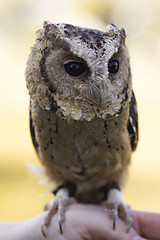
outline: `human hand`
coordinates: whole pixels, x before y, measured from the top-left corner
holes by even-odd
[[[47,240],[108,240],[139,240],[150,239],[154,240],[156,239],[160,239],[160,214],[158,214],[129,210],[131,216],[134,220],[134,224],[129,233],[126,233],[126,224],[119,218],[116,223],[116,228],[113,232],[113,221],[104,207],[95,205],[73,204],[66,209],[65,215],[65,219],[63,223],[63,235],[60,235],[57,214],[53,216],[51,223],[47,230]]]
[[[160,240],[160,214],[156,213],[140,212],[132,210],[128,210],[130,215],[134,221],[133,226],[127,234],[126,231],[126,225],[121,219],[117,219],[116,224],[116,228],[113,232],[113,221],[111,217],[105,207],[96,205],[91,205],[79,204],[75,203],[77,204],[72,204],[66,209],[65,216],[62,227],[63,227],[63,235],[60,234],[58,222],[57,214],[54,215],[48,228],[47,229],[47,238],[44,237],[41,231],[41,223],[44,219],[47,213],[48,212],[44,212],[38,215],[33,218],[26,220],[22,222],[4,223],[0,223],[0,240],[66,240],[146,240]]]

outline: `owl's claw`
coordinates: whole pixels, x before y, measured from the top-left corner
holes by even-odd
[[[42,220],[41,227],[41,231],[44,237],[46,238],[47,236],[47,227],[49,226],[49,222],[45,221],[47,220],[45,218],[43,222]],[[62,227],[62,222],[60,221],[58,222],[59,226],[59,230],[61,235],[63,234]]]
[[[63,233],[62,224],[64,217],[65,211],[65,207],[75,201],[74,198],[70,198],[69,196],[69,192],[67,188],[61,188],[63,189],[59,189],[51,204],[47,204],[45,207],[46,210],[48,210],[48,213],[44,220],[42,221],[41,226],[41,231],[44,237],[47,237],[47,228],[49,225],[54,214],[57,212],[58,216],[58,219],[59,231],[62,236]]]
[[[59,228],[61,236],[63,233],[62,227],[62,223],[63,222],[59,221]]]
[[[128,227],[126,231],[126,233],[128,233],[132,227],[133,223],[133,219],[129,217],[128,218]]]
[[[115,210],[115,213],[113,217],[113,232],[115,230],[117,218],[117,212]]]
[[[119,190],[115,189],[111,189],[109,192],[107,201],[106,201],[102,204],[105,205],[107,207],[107,211],[112,218],[113,220],[113,232],[116,228],[116,224],[118,217],[118,215],[121,219],[125,220],[124,221],[127,225],[126,233],[128,233],[132,227],[133,223],[133,220],[129,215],[127,211],[127,206],[124,201],[123,198],[122,194]]]
[[[47,209],[45,209],[49,211],[47,215],[43,220],[41,224],[41,231],[44,237],[47,237],[47,229],[49,225],[52,218],[52,217],[56,211],[54,201],[49,205],[48,203]],[[49,207],[50,205],[50,209]]]
[[[46,238],[47,236],[46,231],[47,233],[47,226],[45,222],[45,218],[43,222],[42,220],[41,227],[41,231],[44,237]]]

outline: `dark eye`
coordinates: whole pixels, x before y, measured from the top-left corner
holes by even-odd
[[[88,69],[87,68],[86,64],[82,62],[71,61],[71,62],[66,63],[65,62],[64,67],[67,73],[71,76],[76,76],[74,77],[78,76],[77,77],[82,75],[87,72]]]
[[[119,62],[116,60],[110,60],[108,64],[108,67],[109,73],[114,74],[118,72],[119,68]]]

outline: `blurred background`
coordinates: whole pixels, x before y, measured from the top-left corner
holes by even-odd
[[[130,53],[133,78],[133,84],[138,103],[140,132],[140,139],[137,151],[133,154],[128,181],[126,186],[123,191],[125,196],[126,201],[133,209],[152,211],[160,211],[160,111],[160,79],[159,75],[160,65],[160,0],[154,0],[58,0],[0,0],[0,220],[22,220],[33,216],[41,212],[44,204],[52,199],[52,194],[42,197],[39,196],[48,188],[46,186],[37,184],[38,179],[36,175],[28,171],[26,165],[27,162],[33,163],[39,165],[39,161],[32,146],[29,131],[29,98],[25,83],[24,73],[28,56],[35,39],[35,33],[37,29],[42,28],[43,21],[47,20],[54,23],[63,22],[85,27],[96,28],[104,31],[106,24],[111,22],[115,24],[119,27],[124,27],[127,33],[127,43]]]

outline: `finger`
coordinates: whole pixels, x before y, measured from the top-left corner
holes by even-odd
[[[140,234],[142,236],[148,239],[159,240],[160,238],[160,213],[151,213],[147,212],[131,211],[132,216],[135,220],[137,226],[139,226],[136,228],[139,228],[138,231]]]
[[[151,239],[147,239],[139,236],[135,236],[135,238],[134,236],[132,240],[149,240]]]

